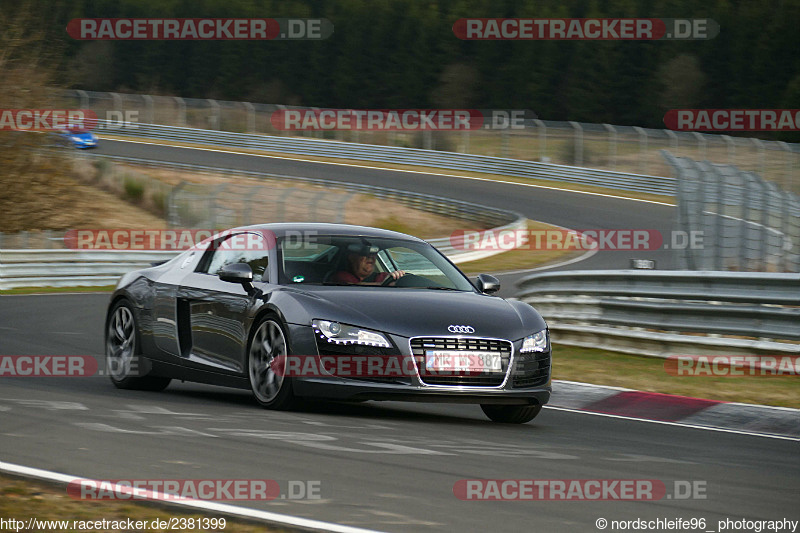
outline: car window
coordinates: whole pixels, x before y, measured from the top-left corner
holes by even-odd
[[[315,242],[291,242],[284,239],[281,246],[284,262],[289,261],[300,261],[309,262],[322,260],[333,255],[332,253],[337,247],[330,244],[319,243]]]
[[[414,250],[404,247],[393,247],[385,250],[386,254],[394,265],[396,265],[396,269],[404,271],[408,274],[423,276],[445,287],[451,288],[455,288],[454,283],[427,257]]]
[[[229,235],[217,243],[215,248],[204,272],[213,275],[217,275],[225,265],[236,263],[246,263],[252,268],[254,281],[268,281],[268,256],[270,244],[263,236],[257,233],[241,233]]]
[[[410,274],[393,286],[411,288],[418,287],[451,289],[465,291],[475,290],[464,275],[427,243],[386,238],[337,235],[323,235],[314,233],[313,238],[303,241],[282,240],[279,244],[282,260],[279,267],[279,283],[294,284],[339,284],[337,277],[340,273],[349,271],[348,255],[354,252],[366,250],[377,255],[374,270],[377,274],[389,271],[402,270]]]

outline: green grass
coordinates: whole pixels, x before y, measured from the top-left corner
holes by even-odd
[[[665,371],[665,359],[624,354],[605,350],[553,344],[553,377],[557,379],[628,388],[645,391],[681,395],[716,400],[796,408],[800,408],[800,378],[793,376],[759,377],[755,376],[715,377],[700,376],[696,377],[671,375]]]

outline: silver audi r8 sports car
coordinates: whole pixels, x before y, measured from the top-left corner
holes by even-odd
[[[110,300],[105,325],[106,362],[113,384],[120,388],[162,390],[174,379],[250,389],[260,405],[274,409],[290,409],[299,399],[444,401],[478,404],[492,421],[521,424],[534,418],[550,398],[551,345],[545,320],[529,305],[492,296],[499,288],[498,279],[482,273],[473,283],[438,250],[423,240],[396,232],[350,225],[281,223],[244,227],[222,232],[164,263],[123,275]]]

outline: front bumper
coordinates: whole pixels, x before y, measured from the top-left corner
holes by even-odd
[[[550,353],[547,354],[546,374],[532,386],[515,386],[515,373],[522,361],[519,351],[522,341],[512,343],[511,358],[501,385],[493,386],[428,384],[421,379],[418,373],[399,379],[348,378],[335,376],[303,376],[294,378],[294,392],[299,396],[345,400],[378,400],[523,405],[544,405],[548,403],[552,390],[550,384]],[[312,329],[308,326],[292,325],[290,329],[293,354],[319,354]],[[409,338],[393,335],[388,335],[402,357],[414,360]]]

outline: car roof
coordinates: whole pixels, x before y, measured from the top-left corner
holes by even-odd
[[[370,227],[344,224],[322,223],[272,223],[266,224],[244,226],[235,228],[230,231],[256,230],[265,231],[271,231],[278,238],[283,237],[289,232],[308,232],[313,231],[323,235],[360,236],[378,238],[380,237],[425,242],[425,241],[416,237],[394,231]]]

